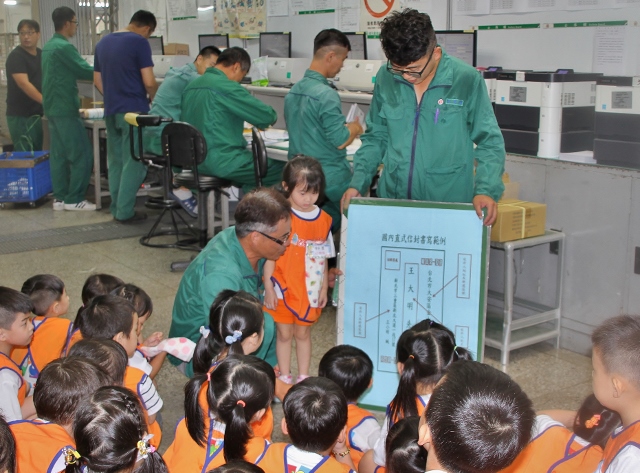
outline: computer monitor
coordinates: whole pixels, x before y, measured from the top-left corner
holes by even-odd
[[[259,42],[259,55],[262,56],[289,58],[291,57],[291,32],[271,32],[269,33],[260,33]]]
[[[209,46],[215,46],[221,50],[229,48],[229,34],[206,34],[204,35],[198,35],[199,51],[201,51],[204,47]]]
[[[362,32],[363,33],[357,33],[345,33],[349,40],[351,45],[351,50],[348,55],[348,59],[364,60],[368,59],[367,53],[366,34]]]
[[[164,55],[164,51],[163,38],[162,36],[153,36],[148,38],[149,43],[151,48],[152,55]]]
[[[477,31],[436,31],[437,42],[448,54],[462,60],[472,66],[476,67],[477,53]]]

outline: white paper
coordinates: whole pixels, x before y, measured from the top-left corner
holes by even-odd
[[[338,23],[337,27],[340,31],[351,32],[355,32],[360,31],[360,0],[340,0],[338,8]]]
[[[336,0],[291,0],[291,8],[295,14],[300,14],[298,13],[304,12],[327,11],[325,10],[335,11],[336,7]]]
[[[267,16],[271,17],[284,16],[289,16],[289,4],[288,0],[267,0]]]
[[[455,0],[454,13],[458,15],[482,15],[490,13],[491,0]]]
[[[166,0],[168,16],[171,20],[180,19],[193,18],[197,18],[197,0]]]
[[[626,31],[626,27],[621,26],[615,27],[602,27],[596,28],[594,40],[593,71],[603,73],[606,75],[623,75],[625,70],[625,59],[628,47],[625,43]]]
[[[401,4],[402,8],[411,8],[419,11],[425,13],[430,13],[435,10],[434,0],[401,0]]]
[[[602,9],[610,7],[612,3],[612,0],[567,0],[567,4],[566,6],[567,10],[581,10]]]
[[[362,109],[355,102],[350,108],[349,112],[346,118],[347,124],[357,120],[363,128],[363,132],[366,131],[366,122],[365,124],[366,115]]]

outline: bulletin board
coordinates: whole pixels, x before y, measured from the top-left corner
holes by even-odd
[[[488,233],[471,204],[454,204],[363,198],[352,200],[342,225],[340,267],[344,274],[340,276],[337,319],[337,342],[356,346],[367,352],[374,364],[373,387],[360,399],[360,403],[374,409],[384,409],[395,394],[399,379],[396,366],[396,342],[403,331],[426,318],[442,323],[455,333],[457,345],[472,351],[474,359],[482,360],[483,355],[487,281]]]

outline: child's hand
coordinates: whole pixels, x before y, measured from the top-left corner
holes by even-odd
[[[267,308],[271,310],[275,310],[277,307],[278,303],[278,299],[276,295],[275,289],[271,288],[265,288],[265,293],[264,304]]]
[[[157,346],[162,340],[163,338],[163,333],[161,332],[155,332],[145,340],[145,341],[141,344],[148,347],[153,347]]]
[[[326,305],[328,301],[328,298],[327,291],[325,290],[320,292],[318,300],[318,308],[324,308]]]

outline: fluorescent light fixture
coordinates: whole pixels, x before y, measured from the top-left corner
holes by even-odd
[[[17,5],[17,0],[4,0],[4,4],[9,6],[13,6]]]
[[[214,7],[215,6],[212,5],[208,6],[198,7],[198,11],[205,11],[212,10]]]

